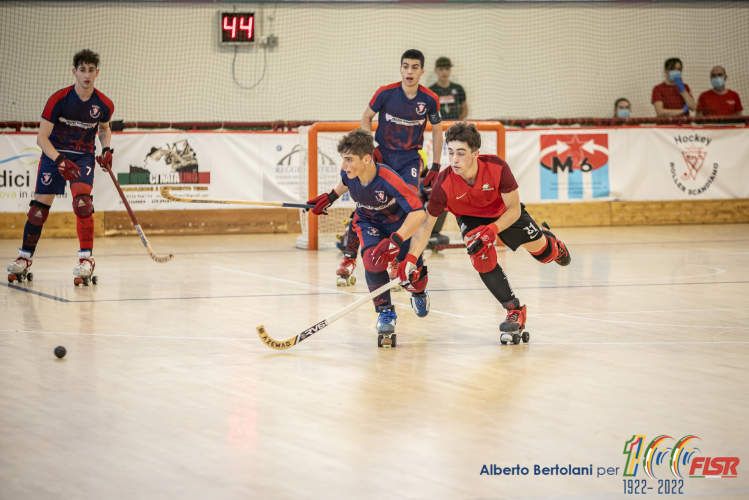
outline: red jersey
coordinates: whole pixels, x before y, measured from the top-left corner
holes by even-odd
[[[735,113],[743,110],[739,96],[736,92],[729,90],[724,94],[718,94],[712,89],[701,94],[698,101],[698,111],[702,112],[705,116],[733,116]]]
[[[681,109],[686,103],[675,85],[669,85],[663,82],[653,88],[651,103],[654,103],[662,100],[664,109]],[[691,92],[689,86],[685,84],[686,91],[691,95]],[[687,112],[684,114],[688,114],[688,110]]]
[[[434,183],[427,207],[429,214],[437,218],[445,209],[457,216],[470,216],[492,218],[499,218],[507,209],[500,194],[508,193],[518,189],[518,185],[507,163],[496,155],[479,155],[478,160],[478,171],[476,181],[473,186],[469,186],[462,177],[453,172],[452,168],[447,168],[441,171]]]

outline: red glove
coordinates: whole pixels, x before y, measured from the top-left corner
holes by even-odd
[[[439,173],[440,169],[440,163],[433,163],[429,170],[427,172],[422,182],[422,188],[423,192],[428,193],[432,192],[432,184],[437,177]]]
[[[417,257],[411,254],[407,254],[406,258],[402,261],[398,263],[397,273],[402,284],[414,282],[418,280],[419,276],[417,265]]]
[[[400,251],[400,248],[403,243],[403,240],[398,233],[393,233],[389,239],[382,240],[374,249],[372,252],[372,262],[377,266],[389,264],[391,261],[395,260]]]
[[[467,242],[467,251],[469,255],[480,255],[484,253],[493,245],[496,240],[498,229],[495,224],[492,223],[488,225],[478,227],[466,234]]]
[[[57,157],[56,162],[60,173],[65,180],[72,181],[79,179],[81,175],[81,171],[79,167],[71,160],[65,158],[64,154],[61,154]]]
[[[111,168],[112,164],[113,154],[113,149],[107,147],[102,150],[102,155],[96,157],[97,162],[103,170],[107,171],[107,167]]]
[[[327,215],[327,209],[333,202],[339,198],[334,189],[330,193],[326,193],[305,202],[310,205],[316,205],[311,210],[315,215],[319,215],[323,214]]]

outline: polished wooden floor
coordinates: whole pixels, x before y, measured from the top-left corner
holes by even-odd
[[[432,312],[424,320],[414,316],[405,293],[396,293],[398,348],[377,349],[374,311],[365,305],[289,351],[275,352],[260,342],[254,328],[262,323],[277,340],[291,337],[365,293],[363,268],[355,270],[360,284],[345,290],[335,286],[334,273],[341,254],[334,250],[311,252],[294,249],[294,236],[150,237],[155,252],[178,255],[166,265],[152,263],[135,237],[98,239],[95,250],[99,285],[89,288],[73,288],[77,240],[42,239],[34,262],[35,282],[0,289],[0,499],[323,499],[624,498],[624,443],[634,435],[699,436],[703,456],[739,456],[738,479],[685,479],[682,493],[701,498],[749,498],[749,224],[556,230],[574,257],[569,268],[539,264],[524,252],[501,252],[499,260],[529,314],[530,344],[500,345],[497,332],[503,311],[485,289],[461,249],[428,256]],[[533,466],[557,466],[618,468],[615,476],[534,476]],[[529,467],[528,476],[480,475],[482,467]],[[0,240],[2,266],[15,257],[18,241]],[[68,357],[58,362],[52,354],[55,346],[65,345]]]

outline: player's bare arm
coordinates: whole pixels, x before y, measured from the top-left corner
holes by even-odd
[[[110,122],[104,123],[99,122],[98,131],[99,139],[102,149],[110,148],[111,134]]]
[[[45,155],[54,161],[60,154],[55,148],[50,141],[49,138],[53,131],[54,124],[42,118],[37,136],[37,145],[39,145]]]
[[[341,180],[334,190],[339,197],[348,192],[349,191],[348,186],[344,185],[342,181]]]
[[[657,116],[662,117],[680,116],[684,115],[684,111],[681,109],[668,109],[664,108],[664,105],[662,101],[655,101],[654,105]]]
[[[368,105],[361,119],[361,128],[371,133],[372,131],[372,123],[373,119],[376,114]]]
[[[425,219],[416,230],[411,239],[409,254],[417,257],[422,254],[427,245],[432,232],[432,230],[437,221],[438,217],[435,217],[425,211]]]

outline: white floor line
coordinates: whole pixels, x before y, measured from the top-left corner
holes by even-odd
[[[263,278],[271,280],[294,284],[310,289],[318,291],[322,291],[335,292],[339,294],[348,295],[355,297],[360,297],[360,295],[336,289],[319,287],[299,282],[277,278],[271,277],[264,275],[215,266],[211,268]],[[440,314],[460,318],[467,318],[463,316],[432,309],[430,308],[430,313]],[[410,303],[402,303],[392,300],[393,303],[399,305],[409,308],[411,307]],[[397,292],[391,292],[391,300],[394,293],[399,293]]]
[[[630,324],[654,326],[663,326],[687,328],[702,328],[707,330],[716,329],[726,329],[749,330],[749,327],[729,327],[719,326],[697,325],[664,324],[644,322],[638,322],[614,320],[609,320],[593,318],[586,318],[563,314],[558,314],[558,316],[576,319],[592,321],[616,323],[623,324]]]
[[[58,335],[107,337],[118,338],[140,338],[164,340],[204,340],[213,341],[217,340],[224,341],[256,341],[261,342],[259,338],[204,337],[168,336],[114,334],[100,334],[69,332],[30,331],[8,330],[0,330],[2,332],[24,333]],[[749,344],[749,341],[679,341],[670,342],[544,342],[531,342],[523,345],[532,346],[538,346],[543,345],[550,346],[585,345],[673,345],[696,344]],[[461,345],[501,345],[498,340],[491,342],[481,341],[473,342],[439,341],[398,341],[399,344],[438,344]],[[373,343],[375,340],[341,340],[319,339],[310,339],[305,342],[338,343]]]

